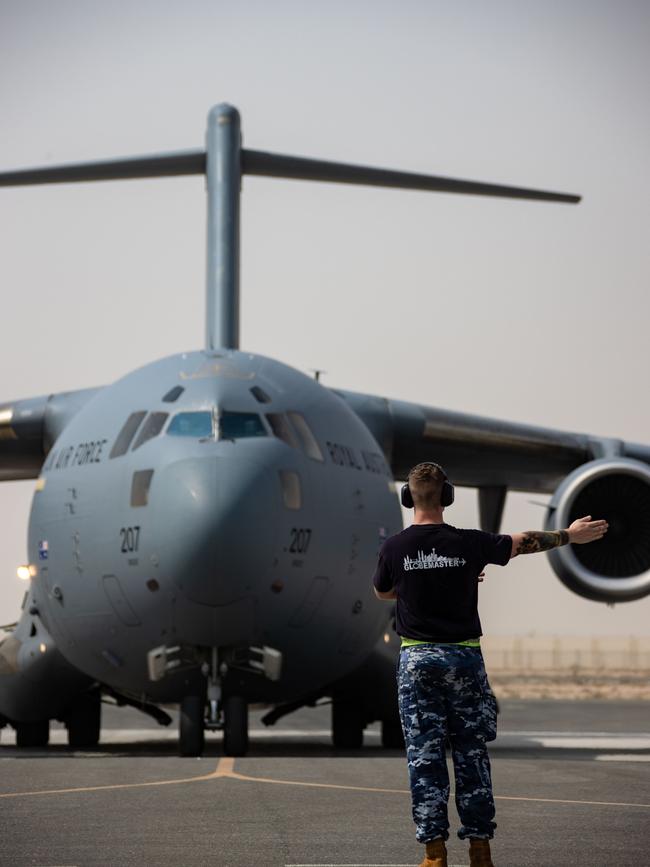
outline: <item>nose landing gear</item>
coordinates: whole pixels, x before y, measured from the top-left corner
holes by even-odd
[[[227,695],[224,702],[224,721],[223,725],[224,739],[224,755],[229,756],[244,756],[248,750],[248,709],[246,700],[241,695]]]
[[[202,756],[205,745],[205,730],[223,730],[223,755],[236,757],[245,755],[248,749],[248,704],[242,695],[227,695],[218,703],[216,718],[212,712],[214,699],[208,699],[209,705],[206,707],[203,697],[196,695],[183,696],[181,703],[179,726],[179,751],[181,756]]]
[[[227,682],[229,667],[233,665],[233,659],[220,658],[218,648],[214,647],[212,650],[210,663],[204,662],[201,668],[202,672],[208,679],[207,695],[208,699],[208,717],[205,723],[206,729],[223,731],[223,751],[226,756],[244,756],[248,748],[248,705],[244,697],[229,690]]]
[[[181,756],[201,756],[204,749],[204,704],[203,697],[199,695],[188,695],[183,697],[180,708],[179,729],[179,751]]]
[[[263,676],[275,682],[280,679],[283,654],[271,647],[224,648],[168,647],[163,645],[150,650],[146,656],[151,681],[159,681],[171,672],[200,668],[200,672],[207,679],[206,687],[202,690],[195,684],[191,692],[182,697],[180,704],[179,735],[179,751],[181,756],[202,756],[205,744],[205,730],[223,730],[224,754],[228,756],[244,756],[248,748],[248,705],[242,689],[247,675]]]

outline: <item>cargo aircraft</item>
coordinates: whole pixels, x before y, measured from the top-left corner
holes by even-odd
[[[100,741],[102,699],[139,708],[165,726],[171,719],[164,707],[180,705],[179,746],[181,755],[201,755],[207,730],[222,730],[225,754],[242,756],[248,748],[248,705],[267,705],[267,724],[300,706],[331,700],[333,742],[340,747],[359,747],[368,722],[380,720],[384,746],[401,742],[394,683],[396,644],[390,608],[374,598],[370,580],[381,541],[403,527],[395,486],[415,463],[430,459],[441,462],[456,485],[477,487],[482,528],[498,531],[508,490],[553,494],[546,516],[547,528],[565,528],[575,517],[590,513],[609,520],[609,534],[593,545],[557,548],[549,554],[552,567],[567,587],[588,599],[615,602],[638,599],[650,591],[650,446],[491,419],[378,396],[333,389],[287,365],[239,348],[239,200],[242,175],[250,175],[573,203],[579,196],[315,160],[243,149],[237,109],[220,103],[208,115],[206,149],[0,173],[0,186],[203,174],[207,177],[207,275],[205,348],[155,360],[109,385],[0,402],[0,480],[36,479],[29,521],[27,561],[19,571],[29,582],[18,621],[7,626],[0,644],[0,726],[13,726],[19,748],[47,745],[51,719],[65,722],[71,747],[92,747]]]

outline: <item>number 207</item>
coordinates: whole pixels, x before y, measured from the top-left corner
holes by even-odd
[[[125,553],[136,552],[138,549],[140,526],[120,528],[121,542],[121,552]]]
[[[306,553],[308,548],[312,532],[311,529],[295,528],[291,528],[291,543],[289,551],[293,553]]]

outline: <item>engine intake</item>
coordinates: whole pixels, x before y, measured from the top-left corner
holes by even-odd
[[[552,550],[548,555],[552,568],[567,587],[583,597],[598,601],[611,602],[633,601],[650,593],[650,467],[640,461],[619,457],[595,460],[581,466],[566,477],[552,498],[546,525],[547,529],[565,529],[577,518],[590,514],[595,519],[605,518],[609,524],[609,530],[603,539],[584,545],[570,545]]]

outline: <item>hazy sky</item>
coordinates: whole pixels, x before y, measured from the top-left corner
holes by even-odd
[[[650,3],[583,0],[556,2],[231,2],[0,1],[0,168],[16,167],[201,147],[209,106],[225,100],[240,108],[245,147],[579,193],[585,198],[576,206],[322,185],[254,178],[243,180],[241,346],[303,369],[322,368],[330,385],[551,427],[650,442],[648,397],[648,227],[650,223],[650,115],[648,111]],[[169,354],[204,346],[205,197],[202,178],[0,189],[0,287],[1,294],[0,401],[111,383],[132,369]],[[581,599],[562,587],[542,555],[519,558],[504,571],[492,566],[481,592],[484,631],[498,634],[648,634],[650,599],[609,608]],[[26,531],[34,482],[0,485],[0,623],[15,620],[24,588],[14,571],[26,558]],[[504,531],[541,527],[545,511],[523,495],[509,496]],[[466,491],[447,515],[448,522],[471,526],[478,519],[474,492]]]

